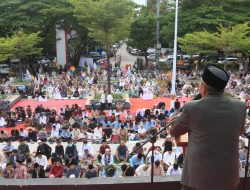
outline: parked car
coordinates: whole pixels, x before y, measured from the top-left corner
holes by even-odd
[[[150,55],[151,54],[155,54],[155,49],[153,48],[148,48],[147,50],[147,54]]]
[[[238,58],[236,57],[226,57],[228,58],[223,58],[219,59],[218,63],[220,64],[229,63],[237,62],[238,60]]]
[[[126,47],[128,48],[126,48],[129,53],[131,54],[131,52],[133,48],[128,46]]]
[[[156,54],[151,54],[147,56],[147,59],[150,61],[155,61],[156,59]]]
[[[52,61],[49,59],[45,57],[41,57],[40,58],[39,57],[37,61],[38,63],[38,64],[42,65],[40,66],[45,66],[46,67],[51,65]]]
[[[190,61],[189,63],[190,59],[189,56],[185,55],[181,56],[182,55],[177,55],[177,62],[176,67],[179,69],[189,69],[190,67]],[[168,65],[172,67],[173,63],[173,56],[171,55],[166,57],[165,57],[161,59],[159,59],[159,63],[160,63]]]
[[[165,63],[167,64],[171,63],[172,65],[173,59],[173,55],[168,55],[170,56],[164,57],[161,59],[159,59],[160,64],[161,63]],[[180,60],[181,58],[185,60],[189,60],[189,55],[185,55],[181,56],[182,55],[177,55],[177,60]]]
[[[145,56],[145,52],[141,50],[139,50],[139,56]]]
[[[5,75],[9,74],[10,70],[10,66],[7,64],[0,64],[0,74]]]
[[[138,55],[138,51],[140,50],[137,49],[132,49],[131,52],[132,55]]]

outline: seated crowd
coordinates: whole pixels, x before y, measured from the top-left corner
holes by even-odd
[[[89,178],[101,176],[104,177],[129,176],[149,176],[151,172],[151,164],[152,147],[148,149],[140,147],[140,141],[148,140],[148,136],[158,130],[165,125],[170,115],[175,113],[180,108],[180,104],[177,99],[175,105],[175,109],[167,110],[163,103],[150,109],[139,110],[134,117],[128,110],[125,114],[120,114],[113,110],[106,111],[100,110],[91,110],[93,111],[82,110],[79,105],[66,106],[66,109],[61,108],[59,112],[52,108],[45,108],[41,105],[37,106],[33,112],[29,105],[27,108],[19,107],[11,113],[1,113],[1,118],[3,118],[4,127],[12,127],[19,123],[25,124],[27,126],[19,129],[13,128],[10,134],[2,128],[0,135],[0,139],[4,146],[2,152],[0,152],[0,173],[2,177],[19,179],[30,178],[59,178],[63,177],[70,178]],[[163,135],[156,137],[166,139],[162,146],[156,146],[154,149],[154,175],[160,176],[171,175],[180,175],[183,162],[183,157],[181,152],[174,152],[175,144],[174,140],[169,134],[168,128]],[[127,145],[128,141],[136,141],[130,151]],[[30,147],[31,143],[33,147],[37,144],[36,151],[31,152]],[[99,151],[93,149],[93,143],[99,145]],[[111,144],[118,144],[114,151],[111,148]],[[15,147],[12,141],[18,141],[19,145]],[[82,143],[81,148],[77,148],[77,143]],[[13,125],[8,125],[9,120],[12,120]],[[56,144],[54,149],[50,146]]]

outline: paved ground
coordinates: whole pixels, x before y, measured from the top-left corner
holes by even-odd
[[[124,43],[118,50],[116,53],[116,57],[118,57],[118,55],[121,55],[121,67],[123,67],[127,64],[129,64],[133,65],[135,62],[137,58],[138,57],[130,54],[129,54],[127,50],[126,51],[127,45]],[[110,60],[113,65],[115,63],[115,59],[113,56]],[[144,60],[144,57],[140,57],[143,58]]]

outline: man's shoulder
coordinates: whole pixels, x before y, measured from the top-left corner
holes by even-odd
[[[202,101],[202,99],[198,100],[194,100],[187,102],[183,105],[183,109],[190,109],[194,107]]]
[[[237,106],[246,107],[246,104],[242,101],[238,99],[232,98],[226,98],[230,104],[231,103],[237,105]]]

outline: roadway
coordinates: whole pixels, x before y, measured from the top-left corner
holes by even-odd
[[[135,65],[134,64],[137,59],[137,56],[132,55],[128,53],[127,48],[126,50],[127,46],[125,42],[123,45],[122,44],[118,50],[117,49],[116,56],[116,62],[119,54],[120,56],[121,54],[121,67],[123,67],[127,64]],[[111,65],[112,63],[114,66],[115,62],[115,57],[114,57],[110,58]],[[138,56],[141,58],[144,60],[145,60],[144,57]]]

